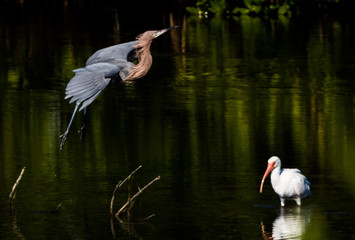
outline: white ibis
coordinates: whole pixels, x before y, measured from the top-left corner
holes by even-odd
[[[274,156],[268,160],[268,166],[264,174],[261,184],[260,189],[260,193],[262,193],[263,184],[266,177],[271,171],[271,183],[274,190],[280,197],[281,206],[285,206],[285,200],[292,200],[296,201],[297,205],[301,205],[301,199],[307,197],[311,196],[310,183],[304,175],[302,175],[300,169],[281,169],[281,161],[278,157]]]

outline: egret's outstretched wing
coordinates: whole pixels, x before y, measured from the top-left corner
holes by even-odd
[[[100,93],[109,83],[113,75],[117,75],[124,66],[125,65],[117,65],[106,63],[96,63],[83,68],[76,69],[74,71],[76,75],[71,79],[66,88],[66,95],[65,99],[71,98],[70,103],[75,102],[76,100],[77,104],[83,103],[82,104],[79,110],[80,111],[89,105]]]
[[[104,63],[102,62],[116,64],[115,62],[118,60],[123,60],[127,61],[128,57],[128,56],[135,48],[134,46],[138,44],[138,41],[133,41],[129,42],[116,45],[101,49],[97,51],[87,60],[86,65],[86,66],[97,63]]]

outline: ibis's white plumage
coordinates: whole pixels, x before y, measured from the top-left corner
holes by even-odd
[[[300,169],[281,169],[281,161],[278,157],[274,156],[268,160],[268,166],[263,177],[260,188],[260,192],[262,192],[263,183],[267,175],[271,172],[271,183],[274,190],[280,197],[281,205],[284,206],[285,204],[285,200],[295,200],[298,205],[301,205],[301,199],[307,197],[311,196],[310,183],[304,175],[302,175]]]

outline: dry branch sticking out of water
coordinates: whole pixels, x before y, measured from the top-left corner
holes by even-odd
[[[132,198],[128,197],[128,199],[126,203],[119,209],[115,215],[116,218],[121,222],[119,215],[124,212],[127,212],[128,217],[129,215],[130,209],[132,208],[137,197],[141,195],[146,189],[152,185],[152,184],[160,179],[160,176],[158,176],[155,178],[147,184],[142,188],[138,187],[138,191]],[[122,185],[134,175],[142,166],[140,165],[138,168],[131,172],[132,173],[123,180],[118,182],[113,192],[110,205],[110,215],[113,216],[113,205],[116,193],[118,189],[122,187]],[[152,214],[152,215],[144,219],[146,220],[154,216],[156,214]]]
[[[135,199],[141,194],[142,194],[144,190],[145,190],[155,182],[155,181],[160,180],[160,176],[158,176],[155,178],[145,186],[141,189],[138,189],[138,192],[123,205],[120,210],[118,210],[115,216],[118,217],[120,213],[121,213],[127,210],[128,207],[131,208],[130,205],[134,203]]]
[[[13,201],[15,197],[15,193],[18,185],[23,175],[26,168],[27,167],[23,167],[23,168],[20,173],[19,176],[16,181],[12,188],[12,191],[10,192],[9,199],[9,203],[8,210],[11,211],[12,209]]]
[[[111,200],[110,207],[110,215],[113,216],[113,204],[117,190],[128,180],[143,166],[141,164],[138,168],[131,172],[132,173],[123,180],[124,181],[119,181],[114,190],[113,193]]]

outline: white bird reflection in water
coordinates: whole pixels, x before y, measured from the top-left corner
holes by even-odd
[[[298,206],[293,208],[287,208],[281,207],[279,215],[274,221],[272,225],[272,233],[266,231],[264,224],[261,221],[261,226],[264,239],[272,239],[276,240],[281,239],[302,239],[302,236],[311,220],[311,209],[304,209]]]

